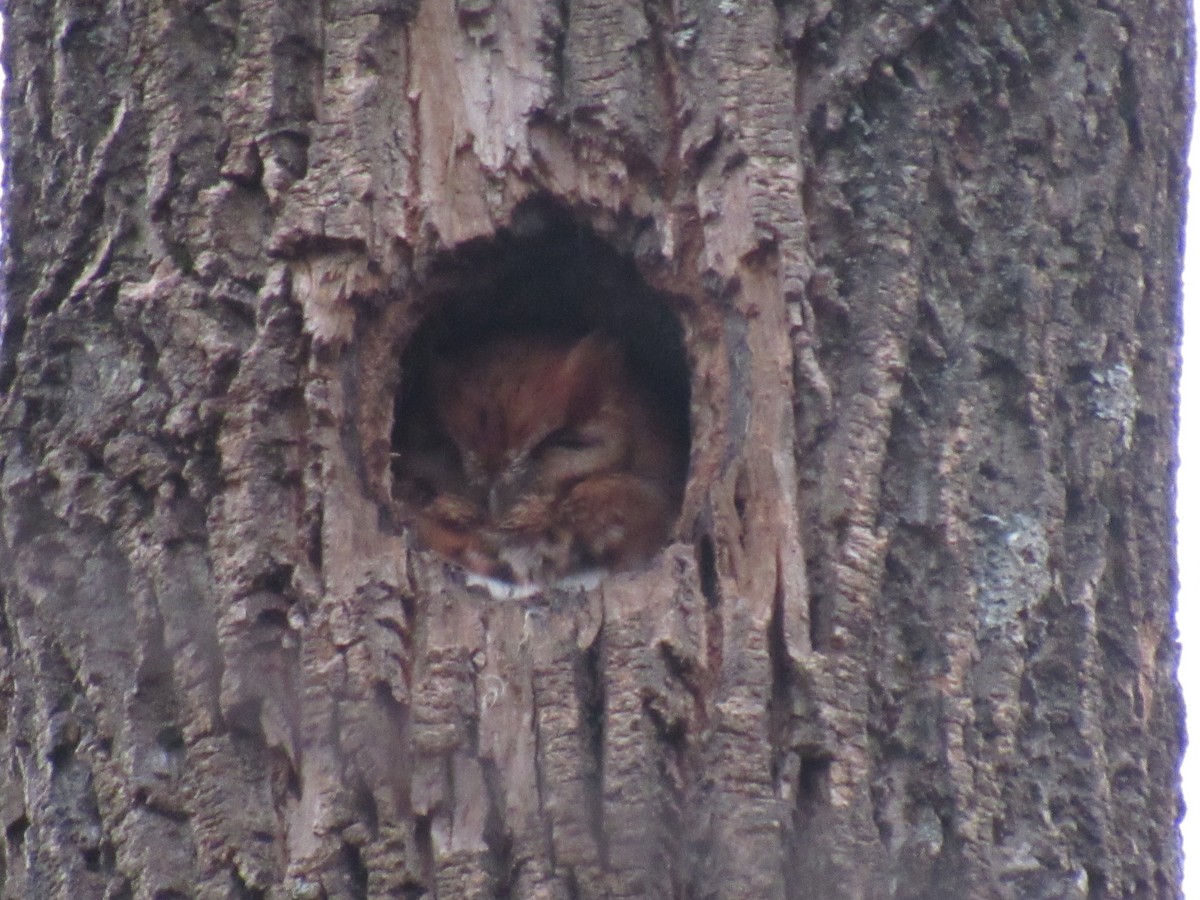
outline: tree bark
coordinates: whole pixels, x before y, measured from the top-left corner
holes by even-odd
[[[6,9],[4,327],[0,358],[0,551],[4,897],[1178,897],[1182,708],[1175,673],[1173,518],[1181,224],[1193,46],[1186,3],[1120,3],[520,0],[138,3],[102,7],[71,0],[27,0]],[[673,541],[647,570],[611,576],[595,589],[496,601],[411,541],[390,461],[407,355],[431,321],[465,329],[495,320],[513,314],[627,321],[631,341],[677,333],[690,377],[691,469]]]

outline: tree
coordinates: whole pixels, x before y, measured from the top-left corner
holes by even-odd
[[[195,2],[101,5],[33,0],[7,8],[5,311],[0,377],[5,896],[1008,897],[1178,896],[1182,710],[1175,676],[1173,498],[1181,218],[1192,48],[1185,3],[644,2]],[[675,539],[649,569],[523,600],[492,600],[411,542],[389,459],[409,354],[429,328],[489,328],[505,317],[614,322],[688,372],[692,460]]]

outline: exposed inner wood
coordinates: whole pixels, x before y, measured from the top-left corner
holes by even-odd
[[[66,0],[27,0],[4,11],[6,185],[0,396],[0,738],[3,896],[498,897],[1109,897],[1178,895],[1182,707],[1175,678],[1172,476],[1179,331],[1178,252],[1192,48],[1182,6],[909,3],[339,2],[282,5],[256,0],[116,6],[99,15]],[[509,317],[618,333],[690,434],[687,479],[667,544],[651,563],[577,589],[499,601],[413,542],[392,463],[414,351],[440,334],[468,342]]]

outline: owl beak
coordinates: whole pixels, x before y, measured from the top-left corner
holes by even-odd
[[[527,465],[516,465],[511,470],[500,475],[490,484],[487,493],[487,504],[489,513],[494,521],[502,521],[531,489],[532,473]]]
[[[501,519],[509,504],[509,495],[512,491],[507,491],[502,483],[495,483],[488,489],[487,500],[487,504],[489,513],[493,520],[497,520]]]
[[[523,479],[511,479],[501,478],[494,482],[488,490],[487,501],[489,513],[493,520],[498,522],[505,519],[524,494],[526,487]]]

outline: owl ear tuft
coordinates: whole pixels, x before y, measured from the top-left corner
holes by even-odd
[[[564,406],[569,420],[575,423],[593,416],[605,398],[605,393],[618,378],[624,367],[622,352],[616,343],[593,332],[583,338],[569,350],[563,362],[559,373],[558,382],[566,393]]]

